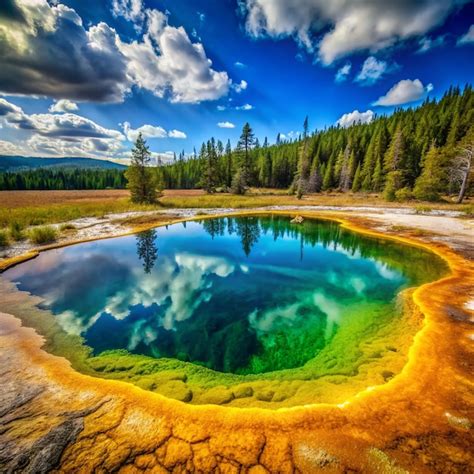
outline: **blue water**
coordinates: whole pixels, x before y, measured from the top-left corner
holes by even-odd
[[[431,255],[421,250],[359,235],[342,229],[334,222],[306,220],[302,225],[292,224],[287,216],[223,218],[174,225],[131,236],[82,244],[41,253],[37,258],[8,270],[3,276],[17,282],[18,287],[44,299],[42,306],[51,310],[66,333],[81,335],[96,354],[109,349],[126,349],[133,353],[184,360],[225,372],[256,373],[302,365],[324,347],[357,306],[369,302],[395,306],[395,297],[402,288],[427,281],[444,271],[443,264]]]

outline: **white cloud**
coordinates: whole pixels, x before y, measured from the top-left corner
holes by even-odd
[[[231,83],[227,73],[214,70],[202,44],[192,42],[183,27],[172,27],[167,24],[167,15],[158,10],[144,9],[141,0],[114,0],[111,7],[115,15],[121,15],[135,23],[144,33],[137,39],[129,43],[121,39],[113,28],[103,22],[86,28],[78,14],[71,8],[45,0],[16,0],[21,16],[21,21],[8,21],[0,19],[0,49],[2,57],[2,66],[0,70],[0,93],[45,96],[61,99],[101,102],[121,102],[134,86],[150,91],[159,97],[164,97],[173,102],[196,103],[207,100],[215,100],[227,94]]]
[[[168,135],[170,138],[185,139],[187,138],[187,136],[184,132],[174,129],[170,131],[169,131]]]
[[[373,105],[388,106],[400,105],[420,100],[424,98],[427,94],[433,90],[433,85],[430,83],[425,87],[419,79],[411,80],[408,79],[400,81],[396,84],[383,96],[373,103]]]
[[[114,37],[115,32],[103,23],[86,30],[81,19],[74,10],[61,4],[51,5],[45,0],[16,0],[16,4],[21,16],[20,21],[0,20],[0,48],[2,60],[0,71],[0,90],[8,94],[47,96],[60,99],[85,100],[108,102],[121,101],[129,87],[124,58],[115,44]]]
[[[141,42],[124,43],[117,37],[120,50],[128,60],[128,74],[134,83],[145,89],[149,90],[159,97],[169,94],[171,102],[197,103],[207,100],[215,100],[227,94],[230,86],[231,82],[226,72],[218,72],[211,68],[212,63],[207,57],[201,43],[192,43],[183,27],[172,27],[166,24],[167,18],[157,10],[147,10],[148,28]]]
[[[347,113],[341,116],[339,120],[336,123],[340,126],[346,128],[352,125],[360,123],[364,124],[365,123],[369,123],[373,120],[374,116],[374,112],[372,110],[368,110],[365,112],[360,112],[357,110],[352,111],[354,112]]]
[[[236,106],[235,109],[241,111],[248,111],[253,110],[254,107],[250,104],[249,105],[248,103],[241,106]]]
[[[241,80],[241,82],[237,84],[233,84],[233,87],[236,92],[239,93],[247,89],[248,85],[248,84],[245,80]]]
[[[459,45],[473,43],[474,41],[474,24],[472,24],[466,33],[458,39],[457,44]]]
[[[222,105],[218,105],[217,108],[218,111],[224,111],[226,110],[226,106]]]
[[[141,126],[136,129],[132,129],[129,122],[123,122],[123,129],[128,141],[135,142],[141,132],[143,138],[166,138],[168,135],[166,131],[163,127],[159,126],[155,126],[147,124]]]
[[[9,141],[4,140],[0,140],[0,155],[22,155],[22,149],[17,143],[13,143]]]
[[[137,24],[144,21],[145,17],[145,12],[142,0],[112,0],[112,12],[114,16],[121,16],[128,20]]]
[[[466,2],[466,0],[441,0],[395,1],[390,2],[369,0],[352,1],[348,0],[242,0],[241,6],[246,14],[246,30],[255,37],[270,36],[275,38],[293,37],[303,46],[310,51],[318,50],[317,54],[324,64],[330,64],[339,58],[355,52],[365,50],[376,51],[393,45],[408,38],[424,34],[442,23],[454,8]],[[317,39],[315,33],[328,28],[321,39]]]
[[[233,64],[237,67],[240,68],[245,68],[247,67],[246,64],[243,63],[239,61],[237,61]]]
[[[419,45],[419,49],[415,52],[418,54],[424,53],[434,48],[441,46],[445,43],[446,36],[445,35],[441,35],[435,38],[432,38],[428,36],[421,37],[418,43]]]
[[[232,123],[228,121],[224,121],[226,122],[220,122],[217,124],[219,128],[231,129],[235,128],[235,124]]]
[[[65,112],[63,113],[77,111],[79,108],[77,104],[67,99],[62,99],[57,101],[49,107],[49,111],[58,113]]]
[[[36,133],[47,137],[76,138],[110,138],[120,140],[125,139],[119,131],[107,129],[86,118],[72,113],[50,114],[27,114],[19,107],[0,97],[0,115],[7,126],[29,133]]]
[[[161,126],[156,126],[148,124],[145,124],[135,129],[131,128],[130,122],[125,122],[121,125],[123,129],[128,141],[135,142],[141,132],[143,138],[173,138],[182,139],[187,138],[186,134],[183,132],[175,129],[168,132]]]
[[[377,60],[374,56],[369,56],[364,62],[360,71],[354,80],[364,85],[371,85],[378,81],[382,76],[392,68],[388,66],[387,62],[382,60]]]
[[[37,156],[83,156],[99,158],[122,157],[124,152],[123,142],[125,138],[123,134],[116,130],[108,129],[87,118],[72,113],[48,114],[27,114],[19,107],[0,97],[0,117],[5,126],[15,129],[23,138],[18,139],[14,147],[6,141],[0,146],[5,154],[13,154]]]
[[[351,70],[352,66],[350,62],[348,62],[342,66],[337,72],[335,76],[335,82],[340,83],[345,81]]]

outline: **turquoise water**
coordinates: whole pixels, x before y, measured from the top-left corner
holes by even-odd
[[[307,220],[301,225],[291,224],[288,216],[258,217],[219,218],[173,225],[131,236],[82,244],[42,253],[35,259],[8,270],[3,276],[17,283],[18,287],[44,299],[42,306],[50,309],[66,333],[81,335],[96,354],[112,349],[125,349],[132,353],[183,360],[224,372],[241,373],[259,373],[301,366],[314,357],[354,315],[358,309],[380,306],[397,314],[396,296],[401,289],[435,279],[446,270],[441,260],[422,250],[388,241],[365,237],[343,229],[335,222]],[[376,319],[377,311],[372,310],[363,316]]]

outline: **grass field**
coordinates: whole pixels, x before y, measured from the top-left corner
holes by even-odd
[[[283,190],[259,189],[251,192],[244,196],[238,196],[230,194],[218,194],[208,195],[200,190],[166,190],[157,205],[137,205],[130,202],[128,190],[57,191],[0,191],[0,229],[15,223],[23,227],[64,222],[83,217],[99,217],[107,214],[134,211],[158,210],[165,208],[246,208],[283,205],[356,206],[397,207],[416,208],[422,211],[433,209],[458,210],[472,214],[473,205],[468,202],[461,206],[447,202],[433,203],[423,203],[412,201],[403,203],[395,202],[390,204],[377,195],[330,193],[305,196],[302,201],[290,196]]]

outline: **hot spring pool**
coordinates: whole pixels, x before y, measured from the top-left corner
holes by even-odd
[[[3,275],[20,289],[42,298],[40,306],[52,313],[62,332],[69,336],[80,336],[82,344],[92,348],[89,366],[102,375],[125,379],[140,386],[143,379],[156,381],[147,388],[160,392],[162,384],[186,385],[195,396],[220,386],[229,392],[235,384],[255,383],[268,382],[330,380],[360,376],[364,365],[406,349],[407,344],[397,347],[398,338],[412,338],[415,331],[403,331],[407,324],[399,296],[404,289],[437,279],[447,271],[444,261],[427,251],[387,240],[372,238],[345,229],[333,221],[307,219],[301,224],[292,224],[287,215],[218,218],[176,224],[130,236],[81,244],[44,252],[34,259],[6,271]],[[185,376],[160,379],[160,374],[177,372]],[[385,380],[395,374],[383,375],[382,364],[379,372]],[[288,390],[295,395],[302,389]]]

